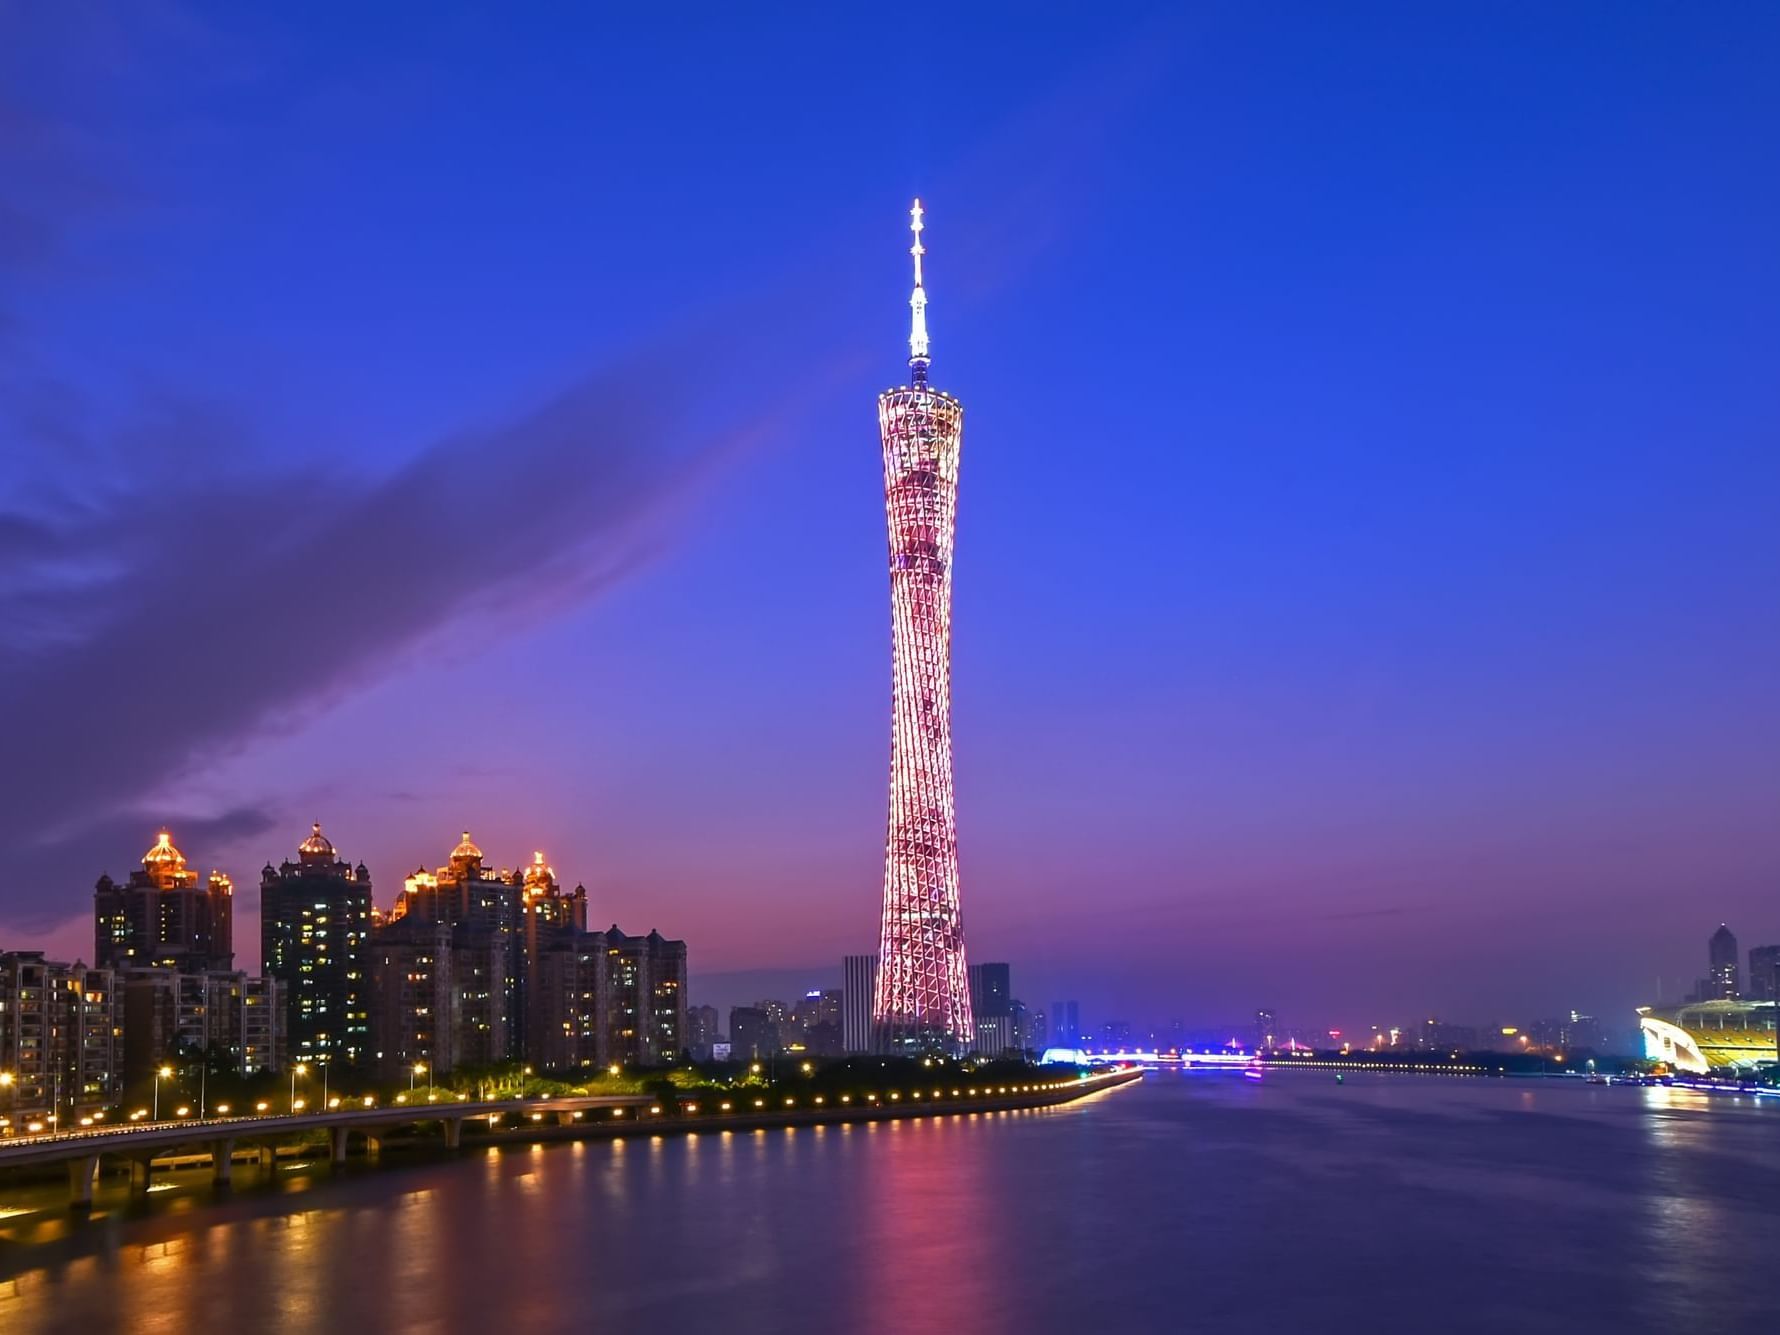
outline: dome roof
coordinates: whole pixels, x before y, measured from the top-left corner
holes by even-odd
[[[143,856],[142,861],[145,867],[171,866],[177,868],[184,868],[185,859],[178,849],[172,845],[169,831],[163,830],[158,833],[156,844]]]
[[[482,851],[471,839],[469,832],[465,830],[459,843],[453,850],[450,856],[453,861],[463,860],[480,862],[483,856]]]
[[[299,845],[299,853],[306,858],[315,857],[333,858],[335,852],[334,845],[323,835],[321,824],[315,821],[312,826],[312,834]]]
[[[537,851],[531,864],[525,868],[523,878],[524,886],[529,890],[554,886],[555,880],[553,868],[546,864],[543,851]]]

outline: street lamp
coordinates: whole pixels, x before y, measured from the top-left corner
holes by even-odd
[[[416,1062],[411,1069],[410,1092],[412,1094],[415,1088],[415,1083],[419,1074],[427,1072],[428,1068],[426,1064],[422,1062]]]
[[[155,1075],[153,1108],[152,1119],[158,1121],[158,1099],[160,1083],[163,1079],[171,1078],[173,1074],[172,1068],[166,1064],[156,1070]]]
[[[299,1076],[306,1076],[308,1071],[307,1064],[299,1061],[292,1068],[289,1094],[290,1110],[293,1115],[296,1111],[295,1086],[296,1081]]]

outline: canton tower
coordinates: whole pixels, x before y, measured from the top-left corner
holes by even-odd
[[[922,207],[917,199],[911,211],[914,271],[909,344],[911,384],[878,396],[888,529],[893,641],[893,716],[887,842],[879,969],[872,1008],[876,1045],[882,1052],[968,1051],[973,1034],[959,893],[950,714],[951,576],[962,409],[958,400],[928,386],[929,351],[922,272]]]

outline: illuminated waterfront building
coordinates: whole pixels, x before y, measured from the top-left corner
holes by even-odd
[[[355,1064],[366,1059],[370,1043],[369,995],[366,957],[372,920],[372,880],[364,864],[353,865],[340,856],[317,823],[298,847],[298,859],[261,869],[261,934],[262,972],[278,981],[278,1000],[283,1009],[284,1052],[292,1062]]]
[[[975,1040],[960,903],[950,720],[952,571],[962,411],[958,400],[927,385],[930,361],[922,267],[922,210],[918,199],[911,211],[915,284],[911,295],[910,384],[878,396],[889,548],[893,657],[893,719],[884,889],[873,1013],[876,1044],[882,1051],[966,1050]]]
[[[1665,1062],[1679,1070],[1696,1074],[1722,1068],[1748,1068],[1780,1058],[1777,1048],[1776,1023],[1777,1002],[1732,999],[1713,999],[1669,1007],[1642,1007],[1638,1009],[1646,1058]]]
[[[1722,923],[1709,940],[1709,969],[1707,979],[1707,996],[1711,999],[1727,1000],[1737,998],[1740,994],[1738,942],[1726,925]]]
[[[77,1115],[109,1106],[120,1097],[123,1042],[121,1003],[112,970],[46,960],[41,951],[0,952],[0,1070],[12,1078],[0,1106],[0,1114],[21,1129],[35,1119],[70,1130]]]
[[[166,831],[162,830],[140,866],[121,886],[105,874],[96,882],[94,898],[96,967],[109,969],[172,968],[190,972],[229,971],[232,967],[232,883],[226,875],[214,871],[202,884]]]
[[[843,958],[843,989],[842,1016],[843,1048],[847,1054],[864,1054],[872,1051],[873,1043],[871,1017],[879,962],[877,955],[848,955]]]

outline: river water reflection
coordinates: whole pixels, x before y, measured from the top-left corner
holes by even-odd
[[[0,1332],[9,1335],[112,1331],[726,1332],[978,1332],[1032,1335],[1085,1331],[1733,1331],[1765,1328],[1780,1299],[1771,1242],[1780,1235],[1780,1107],[1679,1093],[1546,1082],[1292,1072],[1253,1081],[1229,1074],[1161,1074],[1064,1108],[893,1123],[504,1148],[210,1199],[206,1193],[95,1218],[37,1245],[0,1244]]]

